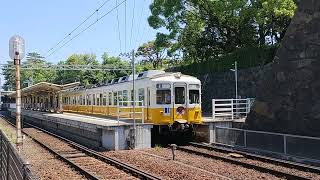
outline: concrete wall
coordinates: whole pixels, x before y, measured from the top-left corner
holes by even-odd
[[[212,104],[211,100],[215,98],[217,99],[222,98],[222,99],[231,98],[235,98],[235,79],[234,72],[230,71],[216,73],[215,72],[197,76],[201,80],[202,84],[202,111],[205,112],[211,113]],[[238,73],[238,95],[244,98],[252,98],[256,97],[256,92],[259,85],[260,80],[264,77],[266,71],[270,70],[272,65],[268,64],[268,65],[251,68],[239,70]]]
[[[213,122],[207,123],[203,125],[198,126],[198,127],[196,130],[196,141],[199,142],[214,143],[215,135],[215,126],[225,127],[236,128],[242,127],[245,124],[243,123],[228,121],[216,121],[218,122]]]
[[[145,124],[143,125],[137,125],[136,134],[136,139],[134,139],[134,131],[132,125],[112,126],[98,126],[94,124],[86,123],[82,123],[78,121],[72,120],[49,117],[38,112],[27,111],[23,111],[22,116],[23,122],[27,122],[42,128],[46,130],[64,137],[83,145],[93,148],[104,148],[112,150],[121,150],[133,148],[138,149],[151,147],[151,131],[152,125]],[[15,117],[15,113],[16,112],[12,111],[10,116]]]
[[[89,147],[93,148],[97,148],[102,147],[101,136],[102,138],[101,131],[94,132],[69,126],[49,121],[34,118],[26,116],[23,116],[23,121],[33,124],[51,132],[67,138],[71,140]]]

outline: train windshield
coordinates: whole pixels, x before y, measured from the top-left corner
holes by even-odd
[[[185,88],[183,87],[175,87],[175,104],[185,104]]]
[[[199,104],[200,102],[199,98],[200,96],[199,90],[189,90],[189,104]]]
[[[157,104],[171,104],[171,90],[169,89],[160,89],[162,90],[158,90],[156,91],[157,95],[156,98]]]

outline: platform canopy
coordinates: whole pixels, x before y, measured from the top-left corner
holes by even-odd
[[[61,85],[45,82],[41,82],[34,85],[24,88],[21,90],[22,96],[27,96],[33,94],[41,94],[56,93],[62,90],[63,90],[76,87],[80,85],[80,82],[76,82],[67,84]],[[10,94],[7,96],[14,97],[15,97],[16,93],[17,92],[14,92]]]

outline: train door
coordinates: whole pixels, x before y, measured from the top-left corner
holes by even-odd
[[[145,103],[146,108],[147,106],[147,116],[146,121],[150,122],[150,121],[152,117],[151,116],[150,101],[151,101],[150,96],[150,89],[151,88],[147,87],[147,94],[146,98],[147,96]]]
[[[180,123],[187,123],[188,119],[187,106],[187,84],[185,83],[174,83],[173,86],[173,120]]]

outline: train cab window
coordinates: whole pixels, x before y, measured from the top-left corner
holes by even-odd
[[[114,101],[114,106],[117,106],[117,100],[118,102],[117,97],[117,92],[114,92],[113,97],[114,99],[113,103]]]
[[[171,104],[171,90],[169,89],[160,89],[156,91],[156,98],[157,104]]]
[[[138,101],[140,101],[142,102],[139,102],[139,106],[143,106],[145,104],[144,101],[145,97],[144,88],[140,88],[138,91]]]
[[[200,95],[199,90],[189,90],[189,104],[199,104],[200,102],[199,98],[200,100]]]
[[[123,101],[123,106],[127,106],[128,104],[127,105],[128,97],[128,90],[123,90],[122,95],[122,99],[124,102]]]
[[[110,91],[108,97],[109,105],[112,105],[112,93]]]
[[[175,97],[175,104],[184,104],[185,102],[185,88],[183,87],[175,87],[175,95],[174,93]]]

